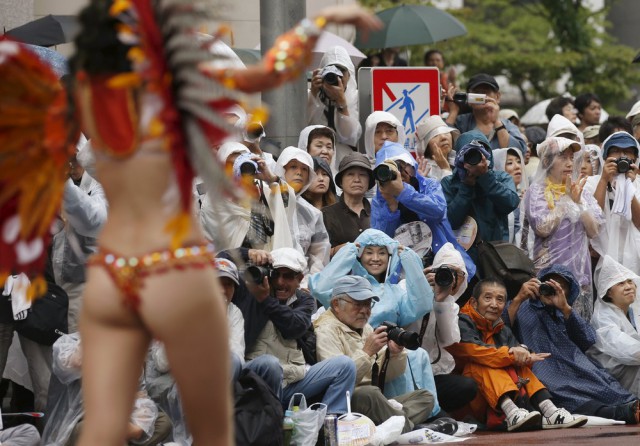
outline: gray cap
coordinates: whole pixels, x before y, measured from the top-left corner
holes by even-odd
[[[375,295],[368,280],[360,276],[352,275],[347,275],[336,280],[332,293],[331,298],[344,294],[357,301],[362,301],[371,299],[375,302],[379,302],[379,297]]]

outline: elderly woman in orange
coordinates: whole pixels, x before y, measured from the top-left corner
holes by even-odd
[[[213,42],[200,42],[194,38],[197,26],[207,15],[203,2],[131,0],[94,0],[80,15],[81,31],[76,42],[77,52],[73,61],[77,103],[84,126],[96,152],[96,173],[104,188],[111,210],[98,241],[101,250],[90,261],[80,325],[83,342],[83,387],[86,415],[79,445],[122,445],[126,439],[127,418],[133,403],[140,370],[152,337],[164,343],[181,396],[187,422],[196,445],[232,445],[231,397],[227,390],[230,370],[225,317],[213,263],[214,246],[207,244],[191,210],[191,192],[195,169],[209,187],[209,193],[233,195],[240,189],[231,185],[209,150],[232,131],[221,112],[244,99],[243,93],[272,88],[297,76],[304,68],[324,23],[352,23],[369,28],[379,27],[379,22],[358,6],[326,8],[315,20],[303,20],[295,29],[280,38],[261,64],[245,69],[217,69],[208,47]],[[41,74],[35,61],[20,64],[16,43],[1,59],[10,70],[2,73],[3,83],[17,83]],[[12,233],[8,239],[11,256],[1,255],[0,271],[18,269],[31,258],[23,254],[25,242]],[[36,137],[24,144],[29,148],[59,136],[59,129],[47,120],[40,123],[46,134],[31,130]],[[0,103],[31,105],[25,88],[0,94]],[[49,145],[39,152],[57,162],[66,158],[65,152],[51,153]],[[56,110],[64,109],[65,95],[57,95],[48,106]],[[2,150],[17,150],[16,133],[12,133],[13,145],[1,144]],[[6,199],[5,177],[0,177],[3,188],[0,200]],[[0,172],[6,172],[6,157],[1,157]],[[5,265],[6,258],[17,261],[15,265]],[[33,96],[42,95],[42,91],[33,89]],[[41,181],[41,171],[32,176]],[[56,208],[56,202],[41,204]],[[11,121],[16,128],[23,122]]]
[[[507,295],[505,285],[497,279],[483,279],[474,287],[471,298],[462,308],[459,316],[460,342],[445,348],[454,356],[457,366],[462,369],[462,374],[475,380],[478,385],[478,395],[470,404],[470,409],[478,420],[485,422],[490,429],[504,427],[509,431],[525,430],[538,428],[549,429],[579,427],[588,422],[585,416],[574,416],[562,408],[557,408],[551,400],[551,394],[531,371],[531,365],[548,357],[549,353],[540,352],[536,353],[530,352],[526,346],[520,344],[509,327],[505,326],[501,316],[507,301]],[[526,399],[538,410],[530,411],[524,408]],[[550,281],[555,290],[561,290],[558,282]]]

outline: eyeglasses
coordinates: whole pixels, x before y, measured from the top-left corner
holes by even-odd
[[[355,307],[359,309],[370,309],[374,307],[375,303],[373,300],[369,299],[364,301],[360,301],[348,300],[343,298],[339,298],[339,300],[349,303]]]
[[[280,272],[274,269],[271,273],[271,279],[276,280],[281,277],[285,280],[293,280],[297,277],[297,273],[292,271]]]

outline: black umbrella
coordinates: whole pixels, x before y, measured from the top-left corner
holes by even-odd
[[[48,15],[8,31],[7,35],[19,41],[34,45],[48,47],[72,41],[79,29],[76,17],[71,15]]]

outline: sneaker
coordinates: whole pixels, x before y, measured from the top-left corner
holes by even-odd
[[[426,428],[436,432],[448,435],[453,435],[457,432],[458,428],[458,422],[452,418],[446,417],[441,417],[431,422],[422,424],[415,425],[413,429],[419,429]]]
[[[556,429],[580,427],[587,423],[588,420],[586,416],[574,416],[563,408],[557,408],[550,417],[543,417],[542,424],[543,429]]]
[[[540,426],[542,416],[538,411],[534,411],[530,412],[525,409],[519,408],[514,411],[510,418],[508,418],[507,423],[507,429],[509,432],[513,431],[524,430],[529,430],[541,427]]]

